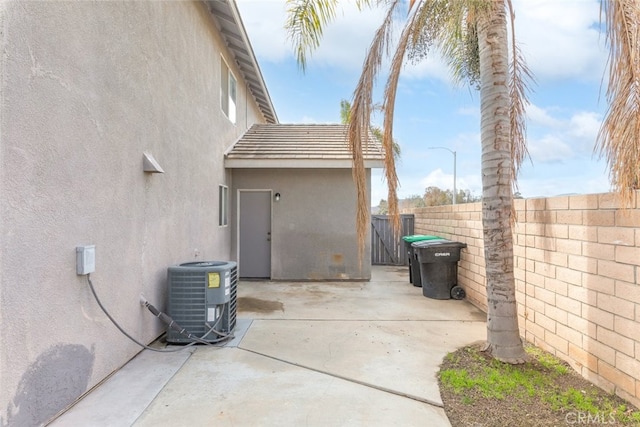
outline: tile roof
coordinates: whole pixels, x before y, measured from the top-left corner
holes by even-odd
[[[226,152],[225,166],[231,168],[256,167],[281,167],[352,168],[352,158],[346,137],[346,125],[338,124],[255,124]],[[382,167],[384,156],[382,147],[379,141],[370,134],[368,142],[365,147],[365,167]]]

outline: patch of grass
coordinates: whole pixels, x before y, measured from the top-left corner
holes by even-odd
[[[505,364],[496,360],[489,360],[488,365],[472,372],[462,369],[449,369],[440,371],[440,377],[443,384],[451,386],[456,393],[460,393],[468,389],[474,388],[480,391],[483,396],[489,398],[504,399],[506,395],[521,394],[532,396],[549,382],[543,373],[529,367]],[[484,365],[488,361],[476,351],[474,359]]]
[[[456,364],[455,363],[459,362],[460,358],[460,356],[455,353],[450,353],[445,356],[445,361],[452,363]]]
[[[442,382],[452,389],[456,393],[461,393],[466,390],[475,387],[478,381],[473,381],[469,374],[466,370],[459,370],[451,369],[449,370],[445,370],[440,372],[440,378]]]
[[[450,390],[456,395],[462,395],[457,400],[463,405],[476,408],[489,405],[493,408],[504,409],[501,420],[508,423],[509,411],[526,408],[525,416],[530,417],[544,410],[550,414],[547,418],[557,417],[557,421],[566,421],[565,416],[570,413],[590,414],[596,417],[613,417],[618,424],[640,426],[640,411],[625,405],[621,399],[595,387],[579,376],[565,363],[552,355],[531,345],[527,345],[526,349],[531,359],[528,363],[517,365],[506,364],[489,357],[476,347],[466,347],[448,355],[439,376],[441,387]],[[488,403],[494,401],[506,401],[506,404]],[[519,414],[519,423],[524,419]],[[481,414],[478,422],[482,421]]]
[[[604,409],[610,410],[612,408],[606,407],[607,408],[601,407],[597,404],[592,392],[590,397],[586,392],[577,390],[573,388],[562,391],[557,391],[544,394],[543,399],[550,403],[553,409],[558,410],[575,410],[594,414]]]
[[[525,349],[528,354],[544,367],[557,374],[562,375],[569,373],[569,367],[551,354],[546,352],[539,348],[534,346],[526,346]]]
[[[634,411],[633,409],[629,409],[626,405],[619,405],[616,409],[616,419],[617,419],[624,423],[632,423],[636,425],[636,426],[640,426],[640,411]]]
[[[633,410],[624,404],[616,404],[610,399],[605,396],[604,400],[596,390],[587,391],[570,388],[566,390],[558,393],[551,393],[545,396],[545,400],[551,404],[552,408],[566,412],[569,411],[576,411],[586,413],[593,415],[604,414],[612,414],[615,420],[622,423],[629,423],[640,424],[640,411]]]

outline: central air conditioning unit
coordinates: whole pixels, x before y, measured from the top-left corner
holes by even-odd
[[[233,331],[236,323],[238,270],[235,262],[208,261],[185,263],[168,268],[168,315],[189,334],[209,342],[218,342]],[[166,340],[170,343],[189,343],[194,340],[167,326]]]

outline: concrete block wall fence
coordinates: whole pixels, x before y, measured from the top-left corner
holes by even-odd
[[[517,221],[514,227],[514,263],[520,332],[529,341],[566,361],[583,376],[607,391],[613,392],[640,408],[640,201],[638,196],[627,209],[623,209],[613,193],[514,200]],[[468,244],[459,263],[458,283],[466,289],[468,301],[485,311],[487,307],[486,297],[481,203],[413,209],[406,212],[415,214],[415,234],[434,234]]]

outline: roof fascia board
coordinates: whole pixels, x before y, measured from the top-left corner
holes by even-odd
[[[272,119],[275,124],[279,122],[276,111],[274,107],[262,73],[256,58],[238,9],[235,0],[201,0],[207,4],[219,3],[221,2],[228,5],[232,16],[225,13],[218,16],[211,7],[207,6],[208,11],[215,20],[222,18],[237,26],[241,36],[243,46],[241,48],[246,49],[242,53],[250,58],[250,61],[243,61],[246,65],[242,66],[239,62],[234,51],[234,59],[241,69],[248,66],[250,70],[255,72],[258,77],[259,82],[259,87],[264,94],[265,100],[261,104],[256,98],[256,104],[268,107],[269,113],[262,111],[266,120]],[[226,38],[219,27],[225,43],[232,52],[237,49],[241,46],[233,46]],[[246,80],[245,72],[243,71],[243,78]],[[256,97],[252,90],[252,96]]]
[[[269,168],[300,168],[317,169],[321,168],[350,169],[354,166],[352,160],[322,159],[231,159],[227,158],[225,161],[225,168],[231,169],[242,168],[254,168],[258,169]],[[365,160],[364,163],[365,168],[383,168],[384,164],[383,160]]]
[[[268,105],[272,113],[275,123],[279,122],[276,111],[274,107],[261,70],[250,42],[243,22],[236,4],[235,0],[227,0],[230,6],[234,18],[240,30],[245,48],[254,68],[256,73],[259,77],[261,87],[267,99]]]

